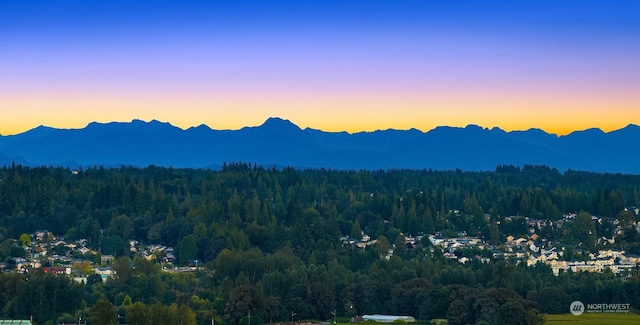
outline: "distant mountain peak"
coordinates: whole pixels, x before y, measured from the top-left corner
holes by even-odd
[[[154,119],[153,119],[147,123],[150,124],[156,124],[167,125],[171,126],[173,125],[169,122],[164,122]]]
[[[153,119],[148,122],[145,121],[140,119],[133,119],[131,122],[131,124],[147,125],[151,125],[160,126],[158,125],[167,126],[172,126],[171,123],[167,122],[163,122],[156,119]]]
[[[525,131],[520,131],[523,132],[529,132],[542,133],[551,135],[555,135],[556,134],[551,134],[547,132],[542,129],[538,128],[530,128]]]
[[[209,131],[213,131],[208,125],[204,124],[199,124],[201,125],[189,127],[187,130],[200,130]]]
[[[467,129],[478,129],[482,130],[484,129],[480,126],[475,124],[469,124],[464,128]]]
[[[636,129],[640,128],[637,124],[628,124],[628,125],[621,129],[621,130],[630,129]]]
[[[259,126],[259,128],[263,129],[271,129],[288,130],[292,130],[301,131],[300,127],[290,121],[290,120],[277,117],[269,117],[263,124]]]
[[[57,129],[43,125],[40,125],[24,133],[29,134],[39,134],[45,132],[50,132]]]
[[[575,131],[579,133],[581,132],[586,133],[592,133],[603,134],[605,133],[602,129],[598,128],[589,128],[582,131]]]
[[[99,127],[120,126],[124,127],[131,126],[136,127],[151,126],[155,125],[156,126],[160,125],[171,126],[171,124],[167,122],[162,122],[154,119],[148,122],[141,119],[133,119],[129,122],[120,122],[116,121],[108,122],[92,122],[87,125],[87,128],[92,127]]]

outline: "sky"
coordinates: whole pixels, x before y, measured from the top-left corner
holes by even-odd
[[[640,123],[640,5],[639,1],[564,0],[483,1],[335,0],[311,1],[289,0],[252,1],[240,0],[197,1],[135,0],[5,0],[0,3],[0,135],[17,134],[41,125],[62,128],[82,128],[92,121],[103,122],[156,119],[183,128],[205,124],[214,129],[235,129],[262,124],[269,117],[283,117],[303,128],[350,132],[414,128],[427,131],[438,126],[465,126],[469,124],[513,130],[537,128],[560,135],[595,127],[609,131]]]

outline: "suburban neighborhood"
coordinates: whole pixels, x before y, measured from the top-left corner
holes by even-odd
[[[529,267],[541,263],[550,266],[555,275],[568,271],[577,272],[602,272],[609,271],[616,275],[627,276],[640,265],[640,255],[626,253],[623,249],[606,248],[591,252],[587,252],[574,245],[568,245],[560,241],[550,241],[536,233],[535,229],[539,229],[545,226],[560,228],[564,223],[574,221],[576,213],[564,215],[562,219],[557,221],[529,219],[525,218],[530,228],[530,235],[516,238],[512,235],[506,235],[506,241],[498,245],[489,244],[482,238],[469,236],[465,233],[459,233],[457,237],[446,237],[440,232],[428,235],[422,234],[414,236],[406,235],[405,242],[408,247],[413,247],[417,242],[421,242],[426,239],[434,246],[442,250],[444,257],[455,260],[463,264],[473,259],[478,259],[484,262],[488,262],[492,259],[505,259],[518,263],[526,263]],[[378,241],[363,233],[361,239],[357,240],[345,236],[341,237],[342,243],[358,248],[363,249],[377,243]],[[603,237],[598,240],[604,247],[613,245],[616,239]],[[580,259],[576,258],[566,259],[567,249],[571,249],[573,255],[579,255]],[[382,257],[388,260],[393,254],[394,249],[390,248]],[[593,216],[592,221],[602,223],[602,218]],[[635,227],[640,233],[640,224],[635,223]],[[482,254],[468,254],[469,251],[479,252]],[[634,209],[634,214],[638,214],[638,209]],[[622,230],[617,228],[616,234]]]

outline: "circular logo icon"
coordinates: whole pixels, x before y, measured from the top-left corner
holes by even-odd
[[[585,308],[584,304],[580,301],[575,301],[571,303],[570,307],[570,311],[573,315],[578,316],[584,313],[585,309]]]

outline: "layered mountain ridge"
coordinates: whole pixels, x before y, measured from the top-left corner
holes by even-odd
[[[415,129],[405,130],[384,130],[354,133],[340,132],[327,132],[310,128],[302,129],[288,120],[270,117],[262,125],[234,130],[213,130],[204,124],[184,130],[165,122],[134,120],[130,122],[91,123],[82,129],[59,129],[41,126],[17,135],[0,136],[0,164],[18,163],[33,166],[110,166],[131,165],[143,167],[150,165],[184,168],[217,168],[226,162],[245,162],[268,166],[291,166],[299,168],[364,169],[391,169],[398,168],[450,170],[494,170],[497,165],[521,165],[528,164],[545,165],[562,170],[570,169],[603,172],[640,174],[640,153],[634,146],[640,139],[640,127],[632,124],[619,130],[604,132],[598,129],[590,129],[560,136],[537,129],[507,132],[498,128],[491,129],[470,125],[463,128],[443,126],[424,132]]]

